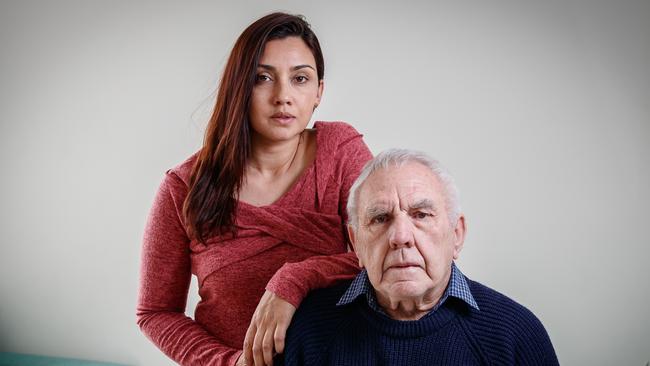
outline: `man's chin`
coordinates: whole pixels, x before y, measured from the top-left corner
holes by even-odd
[[[421,297],[427,292],[427,288],[421,281],[413,279],[400,279],[390,284],[388,293],[391,298],[411,299],[416,299]]]

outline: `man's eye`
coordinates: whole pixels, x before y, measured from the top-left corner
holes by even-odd
[[[371,224],[382,224],[387,222],[388,220],[388,216],[386,215],[379,215],[374,217],[373,217],[371,221]]]
[[[416,219],[424,219],[430,216],[432,216],[428,213],[420,211],[416,211],[413,215]]]

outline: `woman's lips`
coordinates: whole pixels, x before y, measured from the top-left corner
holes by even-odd
[[[295,116],[285,113],[277,113],[273,115],[272,114],[271,118],[276,121],[282,124],[287,124],[291,122],[295,119]]]

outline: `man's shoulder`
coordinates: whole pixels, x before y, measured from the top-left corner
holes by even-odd
[[[334,338],[341,327],[345,325],[352,309],[350,306],[337,306],[338,301],[350,285],[351,281],[346,281],[329,288],[314,290],[305,298],[297,310],[287,331],[284,354],[279,364],[288,365],[318,364],[323,351]]]
[[[473,296],[478,305],[480,311],[476,312],[482,316],[504,323],[509,326],[514,326],[517,324],[539,321],[533,313],[523,305],[502,293],[478,282],[468,279],[467,281]]]
[[[489,349],[484,350],[505,362],[557,365],[557,359],[551,342],[547,332],[540,320],[526,307],[507,296],[478,282],[469,280],[468,284],[480,310],[472,310],[466,318],[473,333],[477,336],[479,342]]]
[[[340,316],[345,313],[345,306],[338,306],[336,305],[350,285],[351,281],[344,281],[332,287],[314,290],[305,298],[296,312],[294,319],[291,325],[305,321],[309,322],[310,327],[314,326],[313,318],[328,318],[332,319]]]

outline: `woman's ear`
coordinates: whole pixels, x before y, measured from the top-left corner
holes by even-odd
[[[316,99],[314,109],[319,105],[321,100],[324,89],[324,80],[320,79]]]

